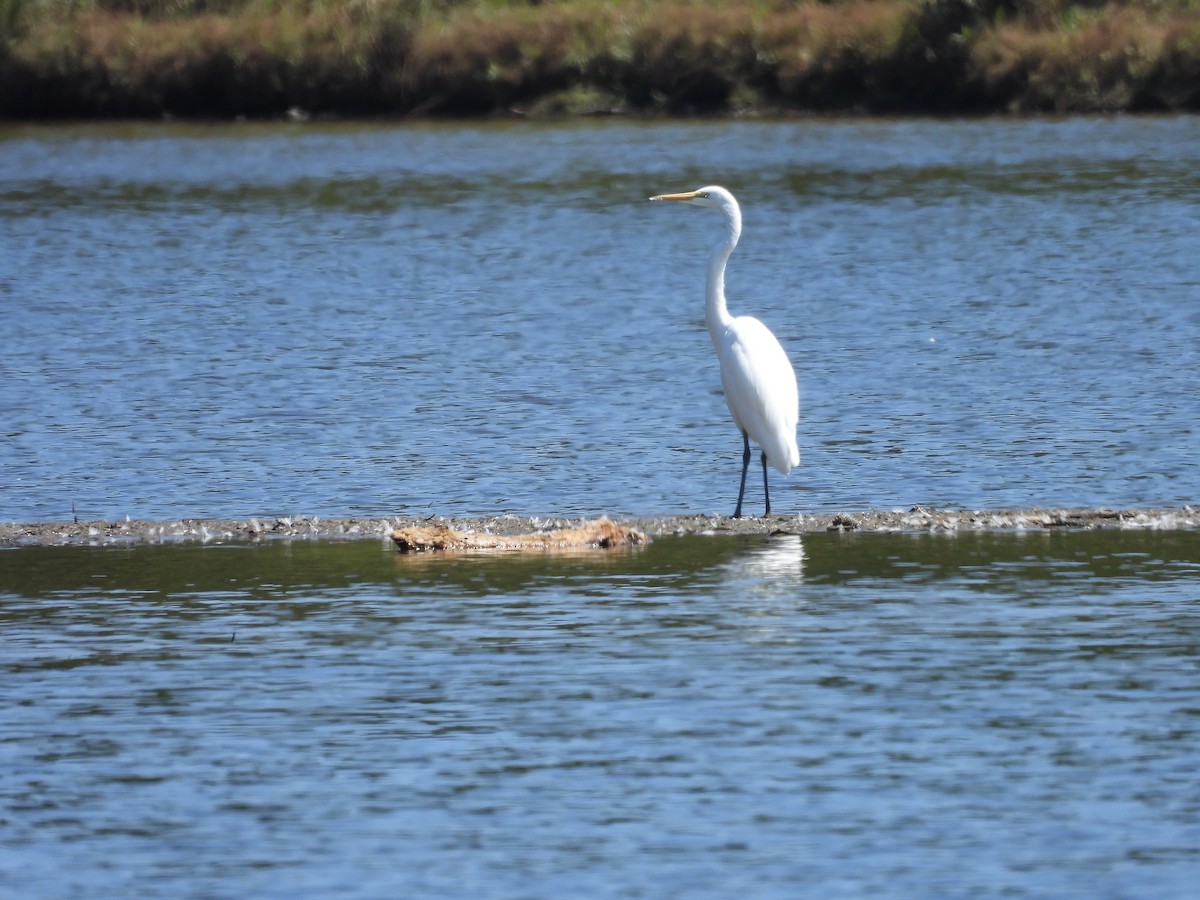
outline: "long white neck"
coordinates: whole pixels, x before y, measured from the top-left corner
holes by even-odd
[[[740,211],[736,209],[727,212],[726,220],[727,230],[726,238],[714,247],[709,260],[706,287],[706,307],[705,318],[707,327],[714,344],[718,343],[719,337],[728,327],[732,321],[732,316],[728,313],[724,288],[724,278],[727,261],[738,242],[741,230],[741,222]]]

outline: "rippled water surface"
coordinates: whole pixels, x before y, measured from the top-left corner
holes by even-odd
[[[1200,227],[1200,119],[1119,118],[1032,121],[373,126],[150,126],[9,128],[0,133],[0,425],[0,513],[6,520],[284,515],[729,512],[736,492],[740,444],[721,401],[715,358],[701,319],[705,256],[721,229],[715,212],[647,205],[648,194],[723,182],[742,198],[747,229],[728,276],[732,309],[763,317],[791,352],[802,384],[801,470],[774,486],[778,511],[901,506],[1170,505],[1195,501],[1200,308],[1195,246]]]
[[[554,557],[400,557],[376,541],[225,546],[39,547],[0,551],[0,685],[0,894],[17,897],[686,897],[1191,897],[1200,878],[1200,534],[1181,532],[667,538],[635,552]]]
[[[723,182],[742,198],[747,229],[728,276],[732,308],[762,316],[791,352],[802,384],[801,470],[772,484],[777,512],[912,506],[1171,506],[1196,502],[1200,332],[1200,118],[1038,121],[372,126],[149,126],[10,128],[0,134],[0,519],[415,515],[728,513],[741,456],[702,319],[704,260],[721,227],[713,213],[646,204],[648,194]],[[0,549],[0,895],[19,897],[1192,897],[1200,876],[1200,538],[1192,531],[662,538],[636,551],[598,555],[404,558],[377,541]]]

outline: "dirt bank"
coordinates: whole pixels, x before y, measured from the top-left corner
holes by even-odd
[[[837,532],[927,532],[951,534],[962,531],[1043,531],[1069,529],[1145,529],[1200,530],[1200,508],[1186,506],[1175,509],[1138,509],[1130,510],[1035,508],[1018,510],[960,510],[917,507],[907,510],[846,512],[736,519],[721,516],[683,515],[619,520],[651,537],[673,534],[711,535]],[[328,540],[390,539],[393,530],[442,523],[457,531],[514,535],[583,525],[586,519],[503,516],[479,518],[406,517],[340,518],[293,516],[211,520],[7,523],[0,524],[0,546],[81,544],[86,545],[109,545],[180,542],[250,542],[281,539]]]

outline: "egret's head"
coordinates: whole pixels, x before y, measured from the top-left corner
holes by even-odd
[[[722,187],[713,185],[687,192],[656,195],[648,199],[652,201],[668,201],[683,202],[699,206],[704,206],[719,209],[728,213],[738,209],[737,202],[729,191]]]
[[[733,195],[725,188],[713,185],[688,192],[658,195],[648,198],[652,201],[672,201],[713,208],[723,212],[730,233],[730,240],[735,244],[741,231],[741,215],[739,206]]]

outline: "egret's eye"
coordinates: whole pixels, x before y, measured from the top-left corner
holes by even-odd
[[[704,199],[708,199],[710,195],[709,194],[708,192],[699,192],[697,197]]]

